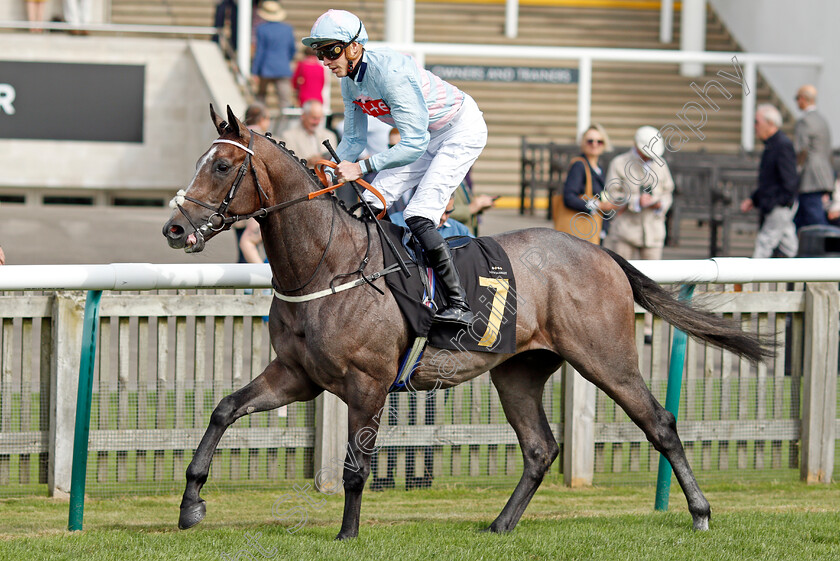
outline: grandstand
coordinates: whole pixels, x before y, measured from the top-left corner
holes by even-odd
[[[418,1],[416,5],[415,36],[416,42],[659,49],[679,49],[679,3],[674,12],[674,35],[672,43],[659,43],[659,3],[618,0],[607,2],[586,2],[563,0],[545,0],[519,3],[519,37],[509,40],[505,35],[505,6],[502,0],[483,2],[464,0],[436,2]],[[484,111],[490,134],[487,147],[475,166],[474,180],[481,190],[494,194],[515,195],[519,184],[521,139],[574,143],[577,119],[577,84],[560,84],[450,80],[473,96]],[[731,72],[732,68],[707,65],[703,77],[691,78],[680,76],[678,64],[594,62],[592,81],[592,119],[605,125],[616,146],[628,146],[634,130],[643,123],[660,127],[674,120],[685,103],[698,97],[689,84],[703,84],[723,69]],[[203,26],[212,25],[216,0],[110,0],[110,17],[112,23],[131,24]],[[343,8],[357,13],[365,22],[372,40],[384,40],[384,0],[340,0],[330,3],[295,0],[283,2],[298,38],[307,35],[313,20],[327,8]],[[694,139],[683,146],[685,151],[737,153],[740,149],[741,119],[741,98],[737,93],[708,118],[703,142]],[[473,65],[497,65],[576,68],[577,61],[531,61],[427,56],[426,64]],[[710,6],[707,13],[706,47],[708,51],[742,51]],[[748,84],[759,102],[770,102],[785,107],[760,77],[758,84]],[[337,80],[332,81],[332,112],[343,111]]]
[[[679,49],[679,10],[675,10],[673,42],[659,43],[659,9],[650,2],[619,1],[595,4],[606,7],[580,7],[587,3],[562,1],[520,4],[518,38],[508,39],[505,35],[505,2],[416,2],[415,41],[423,42],[660,49]],[[490,134],[486,149],[476,165],[473,179],[482,189],[495,194],[513,194],[519,181],[520,137],[563,143],[575,143],[577,85],[451,81],[474,97],[485,114]],[[628,146],[634,130],[642,124],[661,126],[673,120],[685,103],[697,97],[690,87],[692,80],[702,85],[724,67],[707,65],[704,77],[688,78],[681,76],[677,64],[623,63],[596,62],[593,67],[592,119],[605,125],[616,145]],[[214,0],[113,0],[112,17],[115,23],[145,23],[189,25],[206,25],[213,20]],[[285,0],[284,5],[298,37],[306,36],[314,19],[327,8],[350,9],[364,20],[372,40],[384,40],[384,2],[380,0],[356,0],[325,3],[300,0]],[[686,143],[685,150],[734,153],[740,149],[741,99],[736,94],[711,117],[704,131],[706,140]],[[738,51],[742,50],[710,8],[707,17],[706,43],[708,51]],[[762,79],[754,89],[760,101],[782,105]],[[447,57],[445,61],[431,57],[425,63],[485,64],[489,62]],[[343,111],[337,80],[333,80],[332,111]],[[532,62],[529,67],[558,66],[575,68],[575,61]],[[519,60],[496,60],[492,65],[523,65]]]

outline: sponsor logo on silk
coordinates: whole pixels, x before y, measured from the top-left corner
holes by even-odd
[[[378,117],[391,114],[390,107],[381,99],[375,100],[367,99],[369,100],[360,99],[352,102],[361,108],[363,112],[374,117]]]

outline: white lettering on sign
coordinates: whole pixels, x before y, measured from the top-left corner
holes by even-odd
[[[13,104],[16,95],[14,87],[10,84],[0,84],[0,110],[4,111],[8,115],[15,115],[15,110]]]

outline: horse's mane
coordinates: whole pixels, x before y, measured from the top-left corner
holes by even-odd
[[[320,180],[312,169],[308,167],[306,160],[299,157],[290,149],[286,147],[285,142],[281,140],[277,140],[272,137],[271,133],[261,134],[251,131],[251,134],[255,134],[264,138],[273,144],[277,148],[287,155],[306,172],[310,179],[320,188],[321,184]],[[336,196],[334,191],[327,193],[337,205],[349,216],[356,220],[364,222],[362,218],[356,215],[348,208],[343,200]]]

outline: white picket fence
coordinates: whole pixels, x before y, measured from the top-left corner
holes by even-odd
[[[258,289],[268,285],[267,270],[261,266],[235,265],[190,266],[118,265],[92,267],[0,267],[0,291],[0,302],[0,489],[63,494],[69,487],[84,300],[81,288],[103,289],[89,449],[88,481],[120,492],[147,488],[180,491],[185,468],[219,398],[258,375],[272,356],[263,319],[271,300]],[[694,468],[698,473],[799,468],[803,480],[831,481],[837,430],[838,260],[721,260],[635,264],[662,283],[690,278],[706,284],[695,296],[716,311],[740,319],[745,328],[778,336],[781,351],[772,363],[756,367],[716,348],[691,341],[688,346],[679,429]],[[519,475],[522,464],[515,435],[506,423],[495,390],[486,375],[428,399],[422,391],[414,403],[407,393],[392,397],[395,416],[383,428],[374,476],[387,476],[389,460],[397,478],[423,474],[428,461],[436,478],[488,478]],[[656,473],[656,454],[620,409],[567,366],[547,383],[543,406],[564,453],[558,465],[568,484],[614,481],[619,475]],[[329,398],[291,405],[282,412],[263,413],[238,421],[224,437],[210,479],[235,484],[268,480],[309,478],[321,468],[343,458],[344,435],[329,421],[318,426],[316,419],[341,419],[337,401]],[[652,346],[643,344],[641,309],[637,308],[637,338],[642,374],[658,398],[663,401],[672,329],[656,319]],[[254,286],[254,295],[230,287]],[[735,285],[739,281],[775,281]]]

